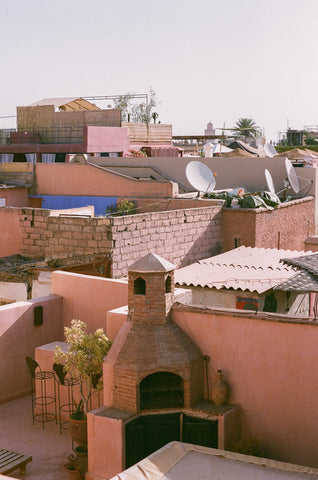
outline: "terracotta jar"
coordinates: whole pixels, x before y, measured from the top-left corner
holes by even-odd
[[[223,374],[222,370],[218,370],[217,373],[217,377],[216,381],[212,386],[212,401],[218,406],[223,405],[227,401],[229,394],[229,387],[227,383],[223,378]]]

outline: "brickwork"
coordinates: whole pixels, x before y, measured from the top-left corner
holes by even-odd
[[[127,267],[150,251],[163,256],[178,267],[185,266],[197,260],[208,257],[219,252],[221,248],[221,205],[198,208],[146,213],[130,216],[109,218],[69,216],[50,216],[50,210],[25,208],[19,210],[19,223],[22,239],[19,253],[28,257],[41,258],[48,260],[92,255],[107,254],[112,258],[112,277],[117,278],[127,275]]]
[[[130,311],[131,320],[134,321],[144,323],[149,321],[157,323],[166,323],[166,318],[169,313],[174,301],[174,272],[165,275],[159,274],[145,274],[132,272],[129,274],[128,293],[128,303],[130,306]],[[139,279],[140,278],[145,279],[145,284],[146,294],[134,294],[134,281]],[[171,278],[171,292],[167,293],[165,291],[165,281],[169,274]]]
[[[58,217],[48,215],[50,210],[25,208],[20,211],[19,218],[19,222],[22,235],[22,243],[20,253],[25,256],[50,259],[55,259],[96,254],[103,254],[111,252],[112,243],[111,236],[110,219],[102,218],[83,218],[74,216]]]
[[[178,375],[183,379],[184,395],[184,406],[189,407],[199,399],[203,397],[203,355],[187,334],[168,318],[168,314],[174,301],[173,292],[166,293],[165,282],[167,275],[172,275],[173,284],[173,272],[167,271],[140,271],[129,271],[128,286],[129,291],[128,300],[130,323],[113,365],[113,407],[118,409],[139,412],[140,408],[140,384],[143,379],[157,372],[168,372]],[[146,286],[144,294],[134,293],[134,282],[142,277],[146,280]]]
[[[276,210],[256,209],[238,209],[224,208],[222,212],[222,239],[223,251],[227,251],[232,249],[241,245],[254,247],[271,248],[277,248],[295,250],[305,250],[305,242],[309,235],[313,233],[314,227],[314,201],[312,197],[296,200],[280,205]]]
[[[112,237],[114,243],[112,254],[114,278],[126,275],[127,269],[133,262],[149,252],[154,252],[175,264],[177,268],[185,266],[198,260],[219,253],[221,248],[221,205],[206,207],[150,213],[123,217],[113,218]]]

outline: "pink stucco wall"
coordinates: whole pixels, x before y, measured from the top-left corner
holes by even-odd
[[[105,328],[107,311],[127,304],[128,296],[128,287],[126,282],[122,281],[59,271],[52,273],[52,293],[63,296],[63,309],[62,314],[64,321],[64,325],[69,325],[72,319],[79,319],[86,323],[89,331],[94,331],[98,328]]]
[[[86,474],[86,480],[91,480],[99,478],[111,478],[117,474],[122,470],[124,453],[123,448],[123,422],[119,419],[99,416],[97,415],[88,414],[88,443],[89,447],[88,464],[88,472],[94,472],[94,474]],[[104,448],[105,438],[105,434],[108,440],[107,445],[107,449]]]
[[[39,163],[35,165],[36,183],[34,194],[39,195],[43,194],[48,195],[88,195],[117,197],[118,195],[132,197],[172,197],[175,186],[172,182],[166,181],[145,181],[141,182],[106,170],[101,167],[89,165],[69,164],[43,164]]]
[[[123,152],[124,156],[128,152],[130,143],[129,142],[127,128],[121,127],[109,127],[95,126],[93,127],[84,127],[84,142],[86,145],[86,152]]]
[[[264,456],[288,462],[318,467],[317,446],[318,416],[315,401],[317,395],[318,373],[316,366],[318,362],[317,344],[318,340],[318,324],[277,314],[253,314],[246,312],[211,310],[207,309],[203,312],[200,308],[181,306],[173,310],[173,320],[190,335],[204,355],[210,355],[209,370],[209,381],[210,389],[216,377],[216,370],[222,369],[231,389],[231,399],[242,406],[242,425],[249,434],[257,440],[264,451]]]
[[[26,365],[25,356],[35,357],[35,347],[57,340],[62,340],[63,334],[63,329],[61,313],[62,298],[58,296],[53,295],[51,296],[25,302],[18,302],[0,307],[0,350],[1,354],[0,369],[0,402],[4,402],[30,392],[30,377]],[[34,326],[34,307],[43,305],[43,326]]]
[[[20,210],[13,208],[7,208],[3,207],[5,208],[0,208],[0,257],[18,254],[20,251],[22,243],[22,232],[19,225],[19,214]]]

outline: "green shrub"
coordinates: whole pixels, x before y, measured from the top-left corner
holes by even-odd
[[[106,216],[120,216],[131,215],[136,213],[136,207],[135,203],[127,200],[122,200],[117,204],[111,205],[106,208]]]

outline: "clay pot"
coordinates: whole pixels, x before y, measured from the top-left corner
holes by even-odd
[[[74,419],[70,417],[71,433],[72,440],[80,445],[87,446],[87,420],[80,420]]]
[[[215,405],[219,406],[223,405],[227,401],[229,394],[229,387],[227,383],[223,378],[223,374],[222,370],[218,370],[216,382],[212,385],[212,400],[215,404]]]

